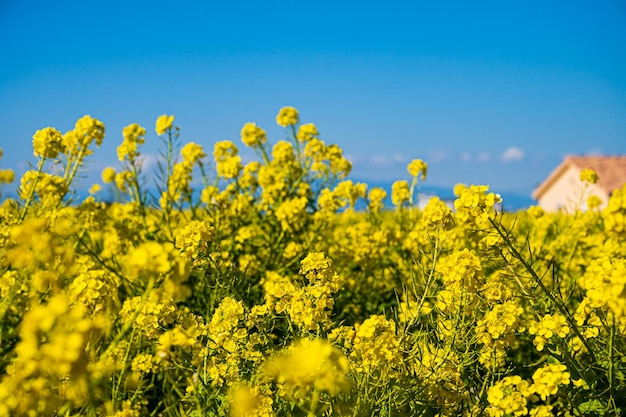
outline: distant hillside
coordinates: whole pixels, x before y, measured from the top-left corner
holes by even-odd
[[[531,198],[530,193],[524,193],[517,191],[510,191],[492,190],[501,194],[503,201],[503,207],[505,211],[512,212],[528,208],[528,207],[537,203]],[[418,190],[423,199],[427,199],[430,196],[437,196],[443,200],[453,201],[456,198],[453,193],[453,187],[442,187],[436,186],[424,185]],[[353,182],[364,182],[368,184],[368,188],[379,187],[387,191],[388,195],[386,202],[387,207],[391,207],[391,203],[390,198],[393,181],[372,181],[352,179]],[[17,197],[16,184],[11,184],[0,190],[2,199]],[[87,189],[78,187],[74,196],[76,200],[81,201],[89,195]],[[113,197],[106,188],[99,194],[98,198],[107,200]],[[357,204],[357,208],[361,209],[365,208],[363,204]],[[156,190],[150,190],[154,194]]]
[[[491,190],[500,194],[503,200],[503,207],[505,211],[512,212],[525,209],[537,203],[532,199],[530,192],[526,193],[515,191]],[[425,184],[419,188],[420,194],[428,196],[428,195],[437,196],[443,200],[453,200],[456,198],[453,193],[453,187],[449,187],[432,186]],[[385,189],[390,196],[391,192],[391,187],[394,181],[362,181],[353,179],[354,182],[366,182],[370,188],[373,187],[379,187]],[[386,201],[389,206],[391,201]]]

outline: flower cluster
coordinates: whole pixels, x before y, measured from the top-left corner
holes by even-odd
[[[491,417],[502,417],[510,415],[515,416],[523,416],[528,414],[528,401],[534,394],[531,384],[519,376],[515,375],[506,377],[499,381],[494,385],[489,388],[487,395],[489,406],[486,411]]]
[[[56,158],[59,154],[65,150],[63,143],[63,136],[60,131],[51,127],[47,127],[36,132],[33,136],[33,148],[35,157],[50,158]]]
[[[530,334],[535,336],[533,342],[537,349],[537,350],[542,351],[547,343],[554,337],[563,339],[569,334],[570,330],[569,326],[565,317],[557,312],[553,314],[546,314],[538,321],[532,321],[529,326],[528,331]]]
[[[339,146],[325,141],[315,123],[301,124],[297,109],[285,106],[276,116],[283,140],[271,141],[266,131],[250,121],[241,128],[242,153],[230,139],[212,143],[212,164],[200,142],[183,142],[172,115],[160,115],[151,133],[136,123],[124,127],[116,165],[105,168],[82,198],[73,182],[104,138],[104,123],[86,114],[65,134],[51,127],[35,132],[32,145],[38,162],[20,178],[18,196],[0,201],[0,416],[67,415],[226,415],[239,416],[312,415],[542,416],[559,415],[621,415],[626,408],[626,301],[626,188],[614,190],[606,206],[588,198],[586,212],[549,213],[536,206],[516,213],[497,212],[501,198],[485,185],[456,186],[454,206],[436,197],[421,205],[420,186],[427,176],[428,164],[418,158],[407,164],[408,180],[395,181],[390,192],[347,178],[352,166]],[[161,146],[153,183],[150,170],[142,171],[142,144],[156,135]],[[587,188],[598,176],[587,170],[580,176]],[[13,180],[14,173],[0,170],[0,183]]]
[[[188,224],[177,233],[175,240],[175,246],[180,250],[184,257],[195,260],[204,256],[208,255],[208,251],[209,243],[214,236],[214,229],[208,222],[204,221],[194,220]]]
[[[140,154],[138,151],[138,145],[142,145],[145,141],[146,129],[142,127],[137,123],[133,123],[123,128],[123,140],[122,144],[118,146],[117,151],[118,157],[121,162],[127,160],[131,162],[134,162]]]
[[[298,398],[306,397],[310,391],[326,392],[332,395],[336,395],[343,391],[347,391],[349,384],[345,377],[349,371],[349,361],[338,349],[333,347],[329,342],[323,339],[302,339],[264,364],[266,377],[275,380],[286,394]]]
[[[175,117],[172,115],[166,115],[164,114],[160,116],[157,119],[155,126],[155,130],[158,136],[162,135],[172,128]]]
[[[458,198],[454,201],[454,206],[456,210],[456,217],[459,222],[464,223],[473,223],[480,228],[489,226],[489,217],[496,203],[502,202],[500,195],[493,193],[487,193],[490,187],[481,185],[470,185],[469,187],[463,186],[455,187],[455,193]]]
[[[626,297],[623,296],[626,292],[626,261],[623,259],[612,259],[608,257],[604,257],[592,261],[587,268],[580,282],[580,287],[585,290],[585,300],[587,305],[593,309],[605,308],[612,313],[619,323],[626,325]]]
[[[402,359],[399,340],[396,331],[396,326],[394,322],[386,319],[382,316],[372,316],[362,323],[355,325],[355,333],[353,343],[354,350],[352,356],[357,364],[357,371],[370,373],[376,371],[387,373],[395,371],[402,364]]]
[[[599,178],[596,172],[592,169],[587,168],[580,171],[580,180],[591,184],[596,184],[599,179]]]

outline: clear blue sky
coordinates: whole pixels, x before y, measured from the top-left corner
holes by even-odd
[[[496,192],[517,191],[528,194],[567,154],[626,154],[626,0],[570,1],[431,1],[343,2],[207,1],[203,2],[119,1],[100,2],[0,0],[0,146],[5,151],[0,167],[24,171],[27,160],[34,161],[31,146],[33,132],[49,125],[66,132],[85,113],[101,119],[107,127],[105,141],[90,167],[93,172],[117,163],[115,149],[120,142],[122,127],[136,121],[149,129],[147,152],[157,154],[154,120],[162,113],[175,114],[184,141],[197,141],[211,152],[214,141],[228,139],[240,144],[239,133],[244,123],[252,120],[266,129],[272,141],[283,139],[283,131],[274,122],[279,107],[290,105],[299,108],[302,122],[316,122],[326,143],[338,143],[353,162],[353,179],[384,180],[406,177],[405,164],[414,157],[426,160],[430,166],[428,185],[451,187],[457,182],[490,184]]]

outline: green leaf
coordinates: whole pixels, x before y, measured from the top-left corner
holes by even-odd
[[[578,409],[586,415],[602,415],[606,409],[606,405],[602,403],[599,399],[595,399],[579,404]]]

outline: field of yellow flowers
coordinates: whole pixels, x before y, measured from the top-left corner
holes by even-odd
[[[87,115],[78,120],[74,129],[64,133],[48,126],[33,135],[34,163],[19,181],[17,198],[3,198],[0,210],[0,416],[535,416],[617,416],[626,411],[626,187],[614,192],[607,207],[600,210],[597,197],[585,203],[591,209],[570,214],[549,214],[536,207],[509,215],[493,209],[501,198],[482,185],[456,185],[454,209],[435,197],[421,210],[414,205],[419,186],[427,177],[427,163],[417,159],[409,163],[407,179],[394,182],[391,192],[347,179],[352,166],[339,146],[323,142],[314,123],[301,124],[296,108],[284,107],[275,118],[286,137],[270,145],[265,130],[253,123],[243,125],[240,141],[259,157],[244,165],[235,142],[216,142],[210,157],[199,143],[183,143],[172,115],[156,119],[156,136],[137,124],[126,126],[117,152],[121,167],[102,170],[102,181],[93,185],[88,198],[79,198],[75,188],[86,162],[105,138],[104,123]],[[144,140],[160,140],[162,152],[157,173],[148,178],[141,165]],[[580,188],[598,180],[594,171],[583,171]],[[0,182],[14,182],[12,170],[0,170]]]

